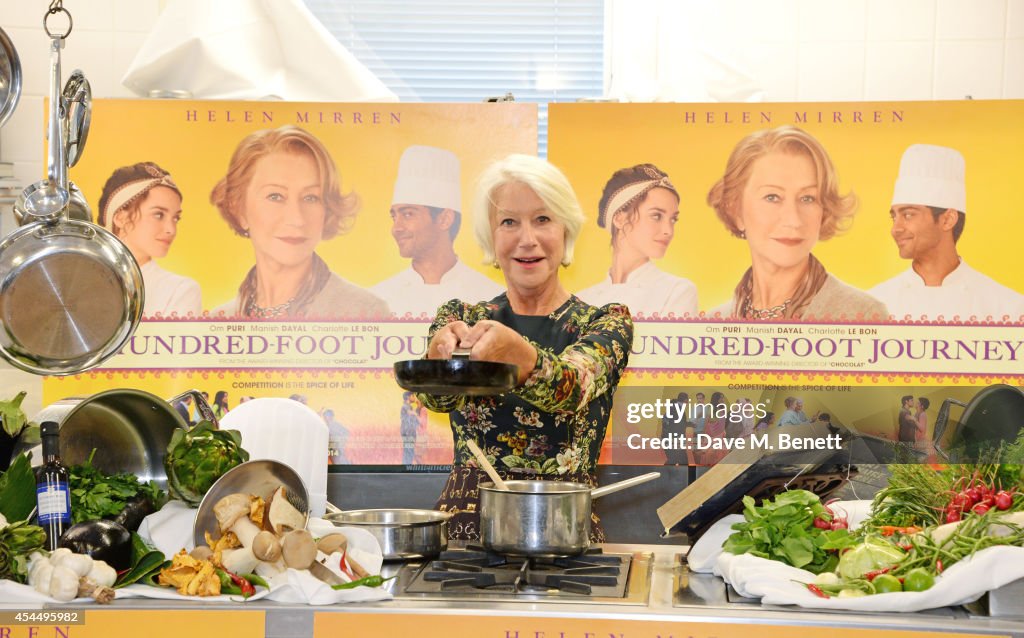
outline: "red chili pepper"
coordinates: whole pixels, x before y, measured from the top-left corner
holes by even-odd
[[[894,566],[888,566],[880,569],[867,572],[864,574],[864,578],[871,581],[878,576],[887,573],[892,570]]]
[[[355,576],[348,566],[346,561],[347,553],[347,549],[342,550],[342,554],[340,560],[340,569],[345,575],[354,580],[356,578]]]
[[[942,573],[944,569],[944,567],[941,559],[937,559],[936,564],[936,572],[938,573]]]
[[[830,598],[830,596],[826,593],[818,586],[814,584],[807,584],[807,589],[812,593],[817,596],[821,598]]]
[[[255,588],[248,580],[226,570],[225,571],[234,584],[240,588],[244,597],[248,597],[253,595],[256,593]]]

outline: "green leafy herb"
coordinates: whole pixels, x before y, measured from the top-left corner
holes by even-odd
[[[95,449],[86,462],[69,468],[70,479],[72,516],[75,523],[99,519],[109,519],[119,514],[131,500],[141,495],[149,499],[156,510],[166,501],[166,494],[152,482],[142,483],[132,473],[123,473],[110,475],[92,466]]]
[[[753,497],[743,497],[745,522],[733,524],[734,532],[723,545],[723,550],[736,554],[748,553],[764,558],[781,561],[793,566],[815,573],[832,570],[838,562],[838,551],[853,543],[847,529],[824,529],[815,525],[815,520],[830,521],[835,517],[820,501],[817,495],[805,490],[791,490],[777,495],[773,501],[763,501],[761,507],[757,507]]]
[[[42,549],[45,539],[45,532],[41,527],[29,524],[25,521],[20,521],[8,525],[0,529],[0,579],[12,579],[23,583],[26,577],[24,561],[17,561],[18,557],[27,555],[34,551]]]
[[[0,513],[10,522],[22,521],[28,518],[36,506],[36,486],[34,473],[31,467],[30,454],[19,454],[0,478]]]

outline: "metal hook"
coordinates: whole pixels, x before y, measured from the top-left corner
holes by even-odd
[[[67,38],[73,30],[73,20],[69,11],[62,6],[59,0],[57,2],[51,3],[51,6],[44,16],[44,29],[47,35],[52,38],[57,37],[62,38]],[[67,30],[61,35],[56,35],[52,33],[48,25],[49,17],[62,13],[66,15],[68,20]]]

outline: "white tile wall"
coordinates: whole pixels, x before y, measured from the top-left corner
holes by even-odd
[[[643,15],[648,24],[656,21],[659,33],[693,39],[692,50],[721,62],[704,66],[709,69],[734,68],[755,82],[765,100],[899,100],[979,98],[1024,99],[1024,0],[717,0],[611,0],[610,16],[622,11]],[[86,72],[96,97],[129,97],[133,95],[119,81],[168,0],[93,0],[69,6],[76,24],[63,57],[66,71],[79,67]],[[13,119],[0,133],[0,160],[14,162],[17,177],[27,185],[43,174],[41,97],[47,92],[47,39],[41,28],[45,4],[14,0],[0,0],[0,24],[13,40],[21,55],[24,74],[24,97]],[[675,96],[701,94],[692,87],[668,89],[663,81],[651,79],[643,94],[660,89]],[[612,20],[609,29],[614,50],[635,45],[636,39],[616,39],[616,26]],[[717,76],[714,94],[726,95]],[[663,47],[668,53],[680,47]]]

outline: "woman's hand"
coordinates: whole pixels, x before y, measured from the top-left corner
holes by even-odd
[[[458,347],[460,340],[469,333],[470,328],[464,321],[454,321],[449,323],[437,331],[432,338],[428,347],[427,359],[450,359],[454,350]]]
[[[524,383],[535,367],[538,355],[536,349],[520,334],[499,322],[491,320],[481,320],[470,328],[461,338],[459,343],[461,347],[471,349],[470,359],[515,364],[518,370],[517,384]]]

